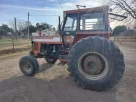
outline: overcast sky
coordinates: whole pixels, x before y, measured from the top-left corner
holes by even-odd
[[[64,10],[76,9],[76,5],[86,5],[88,7],[94,7],[100,5],[100,0],[60,0],[62,6],[62,9],[59,4],[58,0],[0,0],[0,15],[1,13],[0,22],[0,26],[3,23],[9,24],[10,21],[14,19],[15,16],[18,20],[19,19],[27,20],[27,13],[30,12],[30,20],[34,25],[37,22],[46,22],[53,25],[53,26],[57,26],[58,22],[58,17],[56,16],[42,16],[45,15],[58,15],[62,16],[62,10],[63,9]]]

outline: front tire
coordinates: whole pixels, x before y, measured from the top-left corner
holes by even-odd
[[[19,66],[22,73],[27,76],[32,76],[36,74],[39,70],[39,65],[36,59],[32,56],[25,56],[21,58],[19,62]]]
[[[83,86],[81,87],[89,89],[91,90],[102,91],[112,87],[119,82],[119,81],[122,77],[124,73],[125,66],[124,62],[124,58],[123,55],[119,49],[113,42],[108,40],[109,39],[98,37],[87,37],[89,38],[85,38],[75,44],[71,49],[68,56],[68,70],[74,81],[78,83],[76,84]]]

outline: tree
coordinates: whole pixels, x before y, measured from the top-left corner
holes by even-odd
[[[136,19],[136,0],[106,0],[108,1],[102,0],[101,3],[101,4],[108,5],[113,8],[115,12],[118,12],[123,11],[123,15],[129,15],[133,18]]]
[[[117,8],[119,8],[119,9],[124,11],[123,15],[124,14],[125,15],[129,15],[134,19],[136,19],[136,0],[111,0],[111,4],[113,5]]]
[[[123,24],[120,25],[125,25],[130,28],[133,29],[135,29],[134,24],[134,23],[136,20],[136,0],[101,0],[101,4],[107,5],[111,6],[109,7],[112,8],[113,11],[111,12],[118,14],[127,16],[127,20],[126,18],[123,22],[119,22]],[[112,22],[115,20],[110,21]]]
[[[55,31],[56,31],[55,27],[51,28]]]
[[[9,32],[13,32],[13,30],[12,29],[7,26],[9,25],[4,24],[3,23],[1,27],[0,25],[0,34],[3,35],[7,34]]]
[[[24,34],[23,30],[24,31],[25,28],[26,30],[28,23],[28,22],[22,19],[18,19],[14,18],[16,19],[10,21],[9,24],[13,30],[14,32],[14,36],[15,36],[17,40],[18,37],[17,36],[21,34],[23,32]],[[30,22],[30,24],[31,24],[31,23]],[[26,34],[26,31],[25,32]]]
[[[29,25],[29,33],[32,34],[34,32],[36,32],[36,27],[33,25]],[[26,36],[28,32],[27,33],[28,29],[28,27],[24,28],[22,31]]]
[[[22,32],[22,30],[28,27],[28,22],[23,20],[17,20],[17,30],[18,32]],[[31,24],[30,22],[29,26]]]
[[[44,22],[42,23],[36,23],[36,29],[40,29],[39,28],[43,30],[50,29],[52,28],[52,25],[47,24],[49,23]]]
[[[36,23],[36,27],[37,27],[41,24],[38,23]]]
[[[113,35],[118,35],[122,32],[126,31],[127,29],[127,27],[123,25],[121,26],[119,26],[115,27],[113,31]]]
[[[29,27],[29,31],[31,35],[33,32],[36,32],[36,30],[35,26],[31,25]]]

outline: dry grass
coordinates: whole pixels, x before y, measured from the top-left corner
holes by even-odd
[[[0,50],[10,49],[13,48],[13,44],[11,39],[1,39],[0,42]],[[14,46],[15,48],[19,48],[26,47],[31,45],[31,41],[29,40],[17,39],[19,40],[14,40]]]
[[[9,55],[21,52],[23,52],[31,50],[31,41],[29,40],[17,39],[19,40],[14,40],[14,50],[13,48],[13,44],[11,39],[1,39],[0,42],[0,57],[3,56]]]

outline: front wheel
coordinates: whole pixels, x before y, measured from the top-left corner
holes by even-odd
[[[74,81],[78,83],[77,84],[82,86],[83,88],[87,88],[91,90],[102,91],[112,87],[119,82],[119,81],[122,77],[124,73],[125,66],[124,62],[124,58],[122,53],[119,49],[113,42],[108,40],[109,39],[98,37],[87,37],[89,38],[85,38],[75,44],[71,49],[68,56],[68,70]]]
[[[25,56],[20,59],[19,64],[20,69],[24,75],[28,76],[32,76],[38,72],[39,70],[39,65],[37,61],[34,57],[30,56]]]

